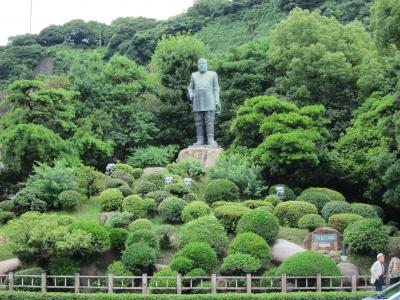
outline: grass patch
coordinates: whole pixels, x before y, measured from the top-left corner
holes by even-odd
[[[305,237],[309,234],[308,230],[295,228],[285,227],[280,226],[278,238],[280,239],[284,239],[292,242],[302,247],[304,247],[304,241]]]

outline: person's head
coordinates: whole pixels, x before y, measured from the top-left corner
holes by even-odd
[[[377,255],[377,260],[381,262],[382,263],[384,263],[385,258],[384,254],[380,253]]]
[[[207,71],[208,69],[207,60],[204,58],[200,58],[198,62],[198,69],[200,73],[203,73]]]

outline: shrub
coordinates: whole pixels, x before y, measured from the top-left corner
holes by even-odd
[[[118,189],[114,188],[110,189],[108,189],[102,192],[101,193],[99,197],[100,204],[103,211],[111,211],[120,210],[121,208],[122,202],[124,199],[123,195]]]
[[[271,204],[275,207],[277,205],[283,201],[276,195],[269,195],[265,197],[264,201],[265,201]]]
[[[351,224],[355,222],[363,219],[364,218],[356,214],[349,213],[345,213],[343,214],[337,214],[330,216],[328,221],[329,225],[330,226],[334,228],[343,233],[346,228]]]
[[[271,212],[273,211],[273,207],[271,203],[261,200],[247,200],[242,203],[247,207],[253,209],[260,207],[266,207],[270,208]]]
[[[134,179],[138,179],[142,176],[144,172],[142,168],[133,168],[133,170],[131,174],[134,178]]]
[[[138,185],[137,188],[137,193],[143,196],[148,193],[153,192],[157,190],[157,186],[153,183],[149,182],[150,181],[141,180]]]
[[[203,268],[206,272],[210,272],[217,266],[218,262],[217,256],[215,251],[211,247],[209,244],[202,242],[194,242],[188,244],[180,251],[176,254],[174,259],[178,257],[185,257],[193,261],[193,268]]]
[[[205,199],[207,202],[211,204],[217,201],[233,201],[237,199],[239,195],[239,189],[236,184],[229,180],[225,179],[215,179],[210,182],[207,186],[204,193]]]
[[[384,251],[389,240],[389,236],[386,227],[382,223],[380,219],[363,219],[349,225],[344,231],[344,240],[350,252],[354,254],[362,254],[373,255],[380,252]]]
[[[144,218],[153,213],[153,211],[155,208],[155,202],[151,202],[151,203],[147,200],[143,199],[139,196],[135,195],[132,195],[125,198],[122,203],[122,210],[128,212],[132,214],[132,219]]]
[[[102,173],[89,166],[84,166],[79,168],[77,173],[77,178],[76,180],[79,186],[83,191],[84,194],[89,198],[94,195],[98,194],[105,189],[106,176]]]
[[[157,190],[159,191],[150,192],[145,195],[146,199],[147,198],[155,199],[156,203],[159,204],[165,199],[172,196],[172,194],[166,191]]]
[[[114,188],[118,188],[122,186],[126,186],[127,184],[126,182],[120,179],[116,178],[106,177],[105,188],[108,189]]]
[[[157,211],[157,205],[155,200],[150,198],[144,198],[142,201],[144,210],[145,210],[147,216],[152,217],[156,215]]]
[[[272,258],[272,254],[270,246],[267,243],[262,237],[252,232],[245,232],[237,235],[234,239],[229,246],[228,254],[235,254],[237,253],[248,254],[256,258],[263,264],[270,262]]]
[[[15,218],[16,217],[14,213],[13,212],[5,211],[0,211],[0,224],[5,224],[9,221]]]
[[[158,211],[161,218],[166,222],[174,223],[178,223],[182,221],[182,212],[187,203],[183,200],[179,198],[175,197],[170,197],[165,199],[159,204]]]
[[[284,198],[282,199],[280,199],[285,201],[289,200],[293,200],[297,197],[296,196],[292,189],[290,189],[287,185],[283,184],[278,184],[271,186],[268,191],[270,195],[277,195],[276,187],[283,187],[284,189]]]
[[[193,261],[190,259],[186,257],[182,256],[178,256],[173,259],[170,264],[171,269],[178,272],[180,274],[185,274],[191,270],[193,269]]]
[[[39,267],[32,267],[34,268],[25,269],[17,271],[14,275],[38,275],[40,275],[34,279],[33,280],[33,285],[40,286],[41,284],[41,279],[39,276],[44,273],[46,272],[45,270]],[[22,283],[22,277],[18,278],[17,276],[14,279],[14,285],[21,285]],[[24,282],[25,284],[26,280],[24,280]],[[26,299],[21,297],[21,299]]]
[[[131,214],[127,212],[115,212],[111,217],[107,219],[105,223],[105,227],[110,228],[124,228],[128,227],[132,217],[132,214]]]
[[[133,273],[126,269],[122,261],[115,261],[112,263],[107,267],[106,274],[112,274],[115,276],[133,276]],[[131,280],[129,279],[122,279],[114,278],[113,281],[113,285],[116,287],[128,286],[131,282]]]
[[[212,214],[212,210],[211,209],[205,202],[199,201],[194,201],[186,205],[182,211],[182,220],[186,223],[200,217]]]
[[[219,206],[231,204],[233,203],[238,205],[242,205],[242,203],[241,202],[237,202],[221,201],[217,201],[211,204],[211,208],[213,209]]]
[[[134,221],[130,224],[129,225],[128,230],[129,228],[129,231],[133,232],[137,230],[142,229],[152,230],[153,224],[150,220],[143,218],[141,218]]]
[[[185,276],[191,277],[190,276],[194,277],[207,276],[207,272],[201,268],[195,268],[185,274]]]
[[[250,210],[249,208],[242,205],[231,203],[230,204],[219,206],[213,209],[214,213],[214,214],[224,227],[228,233],[232,233],[235,232],[237,224],[241,217]]]
[[[154,274],[149,283],[149,287],[151,287],[151,293],[160,294],[175,294],[176,292],[176,288],[177,284],[176,277],[178,274],[177,272],[167,268],[155,273]],[[172,288],[171,290],[165,289],[161,290],[156,288],[161,288],[163,287],[168,287]],[[172,278],[163,278],[165,277],[174,277]]]
[[[5,200],[1,202],[0,203],[0,210],[12,212],[14,209],[14,201],[12,200]]]
[[[261,268],[261,264],[259,260],[252,256],[248,254],[237,253],[235,254],[231,254],[224,258],[222,266],[223,273],[228,273],[231,275],[243,275],[249,273],[255,273]]]
[[[188,194],[191,192],[189,187],[183,183],[172,183],[174,184],[166,185],[164,188],[165,191],[169,192],[169,193],[178,197],[183,197],[183,196]]]
[[[150,182],[154,184],[157,188],[157,190],[161,190],[164,187],[165,183],[165,175],[162,173],[156,172],[158,173],[155,173],[145,174],[142,179],[144,181]]]
[[[383,219],[381,220],[385,219],[385,213],[383,208],[377,205],[371,205],[375,210],[379,218]],[[1,202],[0,204],[0,209],[1,207]]]
[[[29,187],[25,187],[16,194],[11,198],[14,204],[14,212],[18,215],[24,214],[25,212],[32,211],[37,211],[42,212],[47,209],[47,203],[39,198],[41,198],[40,192],[35,188]]]
[[[159,238],[157,234],[154,231],[145,229],[140,229],[133,232],[130,232],[126,240],[125,245],[126,248],[135,243],[143,243],[147,245],[152,248],[157,249],[159,248]]]
[[[306,214],[299,219],[298,224],[298,228],[302,229],[306,229],[310,231],[312,231],[316,229],[317,228],[326,226],[325,225],[325,221],[320,215],[316,214]]]
[[[204,216],[185,224],[182,228],[179,233],[180,242],[184,246],[192,242],[203,242],[207,243],[216,250],[217,254],[221,256],[223,253],[228,240],[227,235],[223,227],[214,216]]]
[[[113,178],[119,179],[124,181],[127,185],[132,186],[134,182],[134,178],[133,175],[132,175],[127,172],[120,170],[114,170],[111,175],[112,179]]]
[[[121,259],[126,269],[136,274],[145,271],[146,267],[147,268],[154,264],[156,258],[156,254],[155,250],[144,243],[134,243],[127,247],[124,252]]]
[[[113,170],[113,174],[115,172],[121,171],[133,176],[134,170],[134,168],[127,164],[120,163],[116,163]]]
[[[321,211],[322,216],[326,219],[329,219],[329,217],[336,214],[351,213],[352,213],[351,206],[350,204],[344,201],[331,201],[325,205]]]
[[[167,249],[171,248],[172,243],[172,239],[175,233],[175,227],[171,225],[167,224],[163,225],[161,225],[156,228],[156,233],[159,237],[160,241],[160,248],[163,249]]]
[[[363,217],[366,218],[379,218],[378,214],[375,208],[371,205],[363,203],[352,203],[351,205],[351,209],[352,213]]]
[[[117,188],[122,193],[124,197],[126,197],[133,194],[133,190],[128,186],[126,185],[124,185]]]
[[[126,229],[122,228],[112,228],[109,232],[110,241],[111,243],[111,247],[117,251],[117,252],[121,252],[124,249],[125,243],[127,239],[129,233]]]
[[[138,148],[134,149],[133,153],[128,157],[127,162],[130,166],[143,168],[148,167],[162,167],[167,165],[172,159],[174,157],[178,147],[177,145],[171,145],[164,147],[159,147],[151,146],[144,148]]]
[[[297,227],[299,219],[303,216],[307,214],[318,214],[317,208],[313,204],[305,202],[295,201],[287,201],[277,205],[274,210],[274,213],[279,220],[280,224],[284,226]]]
[[[289,276],[315,276],[318,274],[325,276],[341,276],[341,272],[333,261],[328,257],[320,253],[309,251],[298,253],[291,256],[278,267],[275,273],[276,276],[286,274]]]
[[[167,167],[168,171],[174,174],[178,175],[182,177],[188,177],[196,179],[198,179],[202,176],[205,175],[205,167],[203,163],[199,160],[194,158],[185,157],[187,158],[183,158],[179,159],[174,163],[168,165]]]
[[[386,248],[386,252],[392,257],[399,257],[400,255],[400,237],[389,237],[389,241]]]
[[[269,243],[275,240],[278,235],[279,231],[279,223],[277,218],[271,213],[267,211],[260,208],[258,208],[248,212],[242,216],[237,225],[236,231],[238,234],[246,232],[252,232],[257,234],[263,238]]]
[[[302,193],[297,199],[298,201],[302,201],[310,203],[316,206],[319,212],[321,211],[325,204],[331,201],[331,198],[326,195],[322,193],[312,192],[308,192],[306,193]]]
[[[199,196],[195,193],[192,192],[188,194],[185,194],[182,198],[187,202],[200,201],[200,200]]]
[[[59,202],[63,210],[73,210],[80,204],[82,197],[80,193],[74,190],[68,190],[60,193],[58,197],[59,198]]]
[[[314,187],[306,189],[301,193],[305,194],[304,193],[312,192],[321,193],[326,195],[331,198],[332,201],[346,201],[345,197],[339,192],[328,188],[319,188]]]
[[[80,267],[79,262],[75,261],[68,257],[56,257],[50,259],[48,269],[50,275],[73,275],[79,273],[80,269]]]

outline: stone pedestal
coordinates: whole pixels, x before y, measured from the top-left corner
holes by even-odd
[[[198,159],[203,162],[205,166],[209,167],[215,165],[216,162],[219,155],[223,152],[223,148],[215,147],[200,146],[198,147],[191,147],[181,150],[178,156],[178,158],[180,158],[189,157]]]

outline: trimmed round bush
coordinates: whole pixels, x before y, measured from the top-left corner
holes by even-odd
[[[109,235],[111,243],[111,247],[117,251],[117,252],[121,252],[124,248],[125,247],[125,243],[129,233],[126,229],[122,228],[113,228],[109,231]]]
[[[329,219],[329,217],[336,214],[351,213],[352,213],[351,207],[350,203],[343,201],[331,201],[326,204],[321,211],[322,216],[326,219]]]
[[[301,217],[307,214],[318,214],[317,208],[313,204],[305,202],[297,201],[287,201],[279,204],[275,207],[274,212],[275,216],[279,219],[279,223],[284,226],[294,227],[298,227],[298,222]]]
[[[272,259],[272,254],[271,249],[267,242],[259,235],[252,232],[245,232],[237,235],[234,239],[229,246],[228,254],[235,254],[237,253],[248,254],[260,260],[261,263],[264,264],[270,262]]]
[[[124,228],[128,227],[132,217],[132,214],[131,214],[127,212],[118,212],[114,214],[111,217],[105,221],[105,227],[110,228]]]
[[[180,251],[175,255],[174,259],[178,257],[185,257],[193,261],[193,268],[203,268],[206,272],[210,272],[217,266],[218,262],[217,255],[215,251],[211,247],[209,244],[202,242],[194,242],[188,244]]]
[[[191,193],[186,194],[181,198],[183,199],[187,202],[200,201],[200,200],[199,196],[195,193],[191,192]]]
[[[14,201],[12,200],[5,200],[1,202],[0,203],[0,210],[12,212],[14,209]]]
[[[142,229],[152,230],[153,224],[150,220],[144,218],[140,218],[132,222],[128,227],[129,231],[133,232],[137,230]]]
[[[213,209],[219,206],[231,204],[234,203],[232,204],[242,205],[242,203],[241,202],[237,202],[221,201],[217,201],[211,204],[211,208]]]
[[[277,218],[271,213],[261,208],[257,208],[248,212],[242,216],[237,225],[236,231],[238,234],[246,232],[252,232],[257,234],[270,243],[276,239],[278,235],[279,231],[279,222]]]
[[[296,198],[296,196],[293,190],[288,187],[287,185],[283,184],[278,184],[271,186],[268,191],[270,195],[277,195],[276,187],[283,187],[284,189],[284,201],[291,200],[297,199]],[[283,199],[278,198],[281,200]]]
[[[170,197],[163,200],[158,207],[158,211],[160,216],[165,222],[172,223],[177,223],[182,222],[182,212],[184,208],[187,204],[184,200],[176,197]]]
[[[120,210],[121,208],[122,202],[124,199],[123,194],[119,190],[115,188],[111,188],[104,191],[99,195],[99,200],[103,211],[113,211]]]
[[[155,200],[151,198],[144,198],[142,201],[144,210],[145,210],[147,216],[152,217],[154,217],[157,213],[157,204]]]
[[[159,191],[150,192],[146,194],[146,198],[151,198],[156,200],[157,206],[159,204],[165,199],[169,197],[174,196],[172,194],[166,191],[158,190]]]
[[[120,163],[116,163],[118,164],[115,164],[114,168],[113,173],[118,171],[122,171],[131,175],[133,175],[134,169],[134,168],[127,164]]]
[[[212,214],[212,210],[205,202],[201,201],[193,201],[186,205],[182,211],[182,220],[186,223],[200,217]]]
[[[137,219],[146,217],[154,214],[154,209],[155,211],[156,205],[154,199],[150,199],[153,201],[150,201],[146,199],[142,199],[140,196],[136,195],[132,195],[125,198],[122,203],[122,210],[128,212],[132,214],[132,219]]]
[[[121,259],[126,269],[134,273],[135,274],[139,274],[154,264],[156,257],[156,250],[144,243],[134,243],[127,247],[124,252]]]
[[[15,218],[16,217],[14,213],[9,211],[0,211],[0,224],[4,224],[9,223],[7,222]]]
[[[126,185],[124,185],[119,187],[116,189],[120,190],[124,197],[126,197],[133,194],[133,190],[128,186]]]
[[[115,276],[133,276],[133,273],[126,269],[122,262],[123,261],[115,261],[107,267],[106,274],[112,274]],[[128,286],[128,285],[130,281],[129,279],[122,279],[114,278],[113,281],[113,285],[116,287]]]
[[[352,213],[363,217],[366,218],[379,218],[378,214],[375,208],[371,205],[363,203],[352,203],[351,205],[351,209]]]
[[[50,275],[73,275],[80,272],[80,267],[79,262],[71,259],[72,258],[67,257],[63,256],[65,257],[55,257],[50,259],[49,262],[48,271]]]
[[[315,276],[318,274],[325,276],[341,276],[341,272],[334,262],[328,257],[320,253],[316,252],[308,251],[298,253],[291,256],[278,267],[275,273],[276,276],[286,274],[289,276]]]
[[[235,201],[239,196],[239,189],[235,183],[229,180],[225,179],[215,179],[210,182],[207,186],[204,193],[205,199],[209,204],[211,204],[217,201]]]
[[[307,192],[312,192],[321,193],[326,195],[333,201],[346,201],[345,197],[339,192],[332,189],[326,188],[316,187],[312,187],[303,191],[302,194],[309,193]]]
[[[168,268],[155,273],[154,274],[149,283],[149,287],[151,287],[151,293],[156,294],[175,294],[176,292],[176,287],[177,285],[176,278],[178,274],[177,272]],[[159,288],[164,288],[168,287],[173,289],[156,289]],[[172,278],[163,278],[165,277],[174,277]]]
[[[147,245],[152,248],[157,249],[159,248],[159,237],[154,231],[145,229],[140,229],[129,233],[125,243],[125,247],[127,248],[131,245],[137,243],[143,243]]]
[[[142,180],[141,180],[138,185],[137,188],[137,193],[142,196],[143,196],[148,193],[152,192],[157,191],[157,186],[153,183],[148,181]]]
[[[233,203],[229,204],[220,206],[214,208],[214,214],[220,222],[224,227],[228,233],[232,233],[235,232],[237,224],[241,217],[251,209],[245,206]]]
[[[131,171],[131,175],[135,178],[133,179],[138,179],[142,176],[144,172],[142,168],[133,168],[132,173]]]
[[[226,273],[230,275],[242,275],[250,273],[254,273],[258,271],[261,267],[260,261],[256,258],[248,254],[236,253],[235,254],[231,254],[224,258],[222,266],[223,273]]]
[[[385,218],[385,213],[383,208],[377,205],[371,205],[375,210],[379,218],[381,218],[383,221]],[[1,202],[0,204],[0,210],[1,208]]]
[[[128,184],[124,181],[120,179],[116,178],[106,177],[105,186],[106,189],[119,188],[117,187],[123,186]]]
[[[325,204],[331,201],[331,198],[325,194],[321,193],[313,192],[308,192],[306,193],[302,193],[297,199],[297,201],[302,201],[310,203],[316,206],[319,212],[321,211]]]
[[[154,184],[157,188],[157,190],[161,190],[164,187],[165,183],[165,175],[162,173],[151,173],[149,174],[145,174],[142,179],[144,181],[150,182]]]
[[[68,210],[66,211],[74,210],[81,202],[82,197],[80,193],[74,190],[68,190],[61,192],[58,197],[58,200],[63,210]]]
[[[320,215],[316,214],[308,214],[301,217],[298,222],[298,228],[302,229],[306,229],[310,231],[312,231],[320,227],[324,227],[325,225],[325,221]]]
[[[113,171],[112,175],[111,173],[111,178],[116,178],[124,181],[127,185],[132,186],[134,182],[134,177],[130,174],[121,170],[115,170],[117,171]]]
[[[170,264],[171,269],[179,273],[180,274],[185,274],[193,269],[193,261],[190,259],[186,257],[182,256],[178,256],[173,259]]]
[[[167,185],[164,188],[164,190],[170,193],[175,196],[180,197],[182,197],[190,193],[191,191],[189,187],[183,183],[175,183]]]
[[[269,195],[265,197],[264,201],[270,203],[274,207],[283,201],[276,195]]]
[[[330,216],[328,222],[329,226],[334,228],[343,233],[346,228],[351,224],[363,219],[364,218],[356,214],[349,213],[345,213],[343,214],[337,214]]]
[[[202,276],[206,276],[207,274],[207,272],[201,268],[195,268],[193,269],[189,272],[184,275],[189,276],[195,277],[199,276],[198,277]]]
[[[273,212],[273,205],[271,203],[261,200],[247,200],[243,202],[244,206],[248,207],[249,208],[254,209],[260,207],[269,207]]]
[[[219,256],[222,256],[225,248],[228,242],[227,234],[224,229],[224,228],[214,216],[210,215],[208,216],[201,217],[190,222],[185,224],[181,229],[179,233],[179,238],[182,245],[184,246],[192,242],[204,242],[208,244],[215,249]]]
[[[349,225],[344,231],[344,240],[350,252],[354,254],[377,255],[375,254],[384,251],[389,240],[389,235],[386,227],[382,223],[381,219],[363,219]]]
[[[79,230],[83,231],[91,235],[90,247],[83,252],[84,256],[89,256],[97,254],[101,252],[105,248],[110,247],[110,238],[108,233],[104,226],[101,225],[94,221],[79,221],[68,226],[71,231]]]
[[[167,249],[171,248],[172,244],[173,237],[175,233],[175,227],[171,225],[167,224],[165,224],[157,227],[155,233],[159,236],[160,244],[160,248],[163,249]]]

